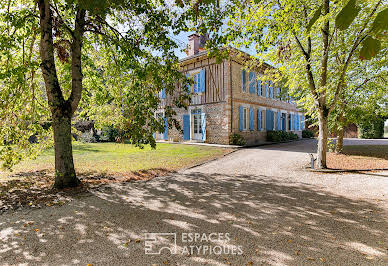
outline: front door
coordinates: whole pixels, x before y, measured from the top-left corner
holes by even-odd
[[[201,111],[199,110],[194,110],[192,113],[193,132],[193,139],[196,140],[202,140],[202,130],[201,115]]]

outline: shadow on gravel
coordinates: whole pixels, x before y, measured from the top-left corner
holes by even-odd
[[[32,211],[28,214],[18,213],[0,216],[1,264],[31,263],[63,264],[124,265],[148,265],[152,264],[165,265],[202,265],[206,263],[210,265],[254,265],[258,264],[281,265],[321,264],[325,262],[331,265],[364,265],[368,264],[381,265],[387,263],[388,237],[388,224],[386,213],[375,204],[359,200],[355,200],[316,190],[308,186],[284,185],[264,176],[240,176],[210,175],[196,173],[188,175],[183,175],[153,179],[147,182],[124,183],[114,183],[94,190],[69,204]],[[244,255],[229,255],[201,254],[181,255],[185,245],[217,245],[217,242],[182,243],[181,232],[216,233],[230,233],[229,247],[241,247]],[[177,233],[177,255],[171,255],[166,249],[159,255],[145,255],[144,250],[144,233]],[[173,239],[165,238],[157,244],[173,248]]]

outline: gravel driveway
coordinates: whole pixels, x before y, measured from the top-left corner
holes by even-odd
[[[35,265],[88,265],[293,265],[315,265],[319,264],[340,265],[388,265],[388,172],[372,172],[356,174],[320,174],[310,172],[304,168],[309,160],[307,153],[314,150],[316,141],[309,140],[291,143],[239,150],[216,161],[169,176],[156,178],[148,182],[136,182],[124,184],[114,184],[78,195],[64,205],[34,210],[6,213],[0,216],[0,263],[4,265],[24,264]],[[176,233],[158,237],[150,252],[156,252],[162,247],[168,247],[174,254],[164,248],[160,254],[150,255],[145,253],[145,233]],[[187,233],[197,233],[200,238],[192,241]],[[177,243],[176,251],[173,244],[175,238]]]

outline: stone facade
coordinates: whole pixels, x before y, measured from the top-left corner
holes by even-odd
[[[194,75],[201,70],[206,70],[206,91],[194,94],[192,102],[187,110],[179,109],[175,118],[183,125],[183,115],[189,115],[190,119],[190,141],[204,141],[208,143],[229,144],[230,135],[237,133],[244,137],[248,145],[253,145],[265,141],[267,133],[265,128],[259,129],[257,123],[258,123],[257,112],[259,108],[263,110],[269,109],[275,112],[280,112],[286,116],[286,130],[290,131],[288,124],[288,114],[295,114],[301,115],[304,114],[297,109],[296,104],[281,100],[275,97],[271,98],[257,95],[257,86],[255,93],[250,93],[248,88],[244,92],[242,88],[242,75],[243,63],[238,59],[229,59],[217,64],[214,59],[207,58],[206,53],[201,53],[195,56],[191,56],[181,61],[181,70],[187,75]],[[193,114],[199,111],[206,115],[206,140],[193,139]],[[253,131],[249,128],[245,130],[241,130],[239,126],[239,107],[253,108]],[[168,130],[168,140],[180,142],[184,141],[182,132],[174,128]],[[293,132],[297,134],[301,137],[301,130],[295,131],[291,128]],[[259,71],[255,75],[264,74]],[[249,79],[247,73],[247,84],[249,84]]]

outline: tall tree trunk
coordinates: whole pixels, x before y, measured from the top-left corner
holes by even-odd
[[[78,186],[80,182],[76,176],[73,160],[72,147],[71,122],[71,116],[65,114],[62,116],[53,118],[54,143],[55,149],[55,180],[54,187],[59,189],[69,187],[73,187]]]
[[[73,36],[71,48],[72,56],[72,90],[69,99],[65,100],[59,83],[55,64],[53,38],[53,20],[49,2],[48,0],[38,0],[40,19],[41,37],[40,44],[41,68],[43,77],[45,82],[45,86],[53,122],[55,155],[55,180],[54,187],[59,189],[67,187],[72,187],[77,186],[80,182],[77,178],[75,172],[72,151],[71,119],[78,106],[81,97],[82,87],[81,57],[82,38],[84,32],[85,18],[85,10],[77,8],[77,14],[75,20],[75,28],[71,35]]]
[[[344,120],[345,120],[342,111],[339,115],[338,121],[339,123],[339,129],[337,135],[336,145],[335,152],[338,153],[342,153],[343,151],[343,145],[344,133],[345,129]]]
[[[317,168],[322,169],[323,169],[327,168],[326,157],[327,150],[328,136],[328,112],[324,111],[319,111],[319,133],[318,140],[317,161]]]

